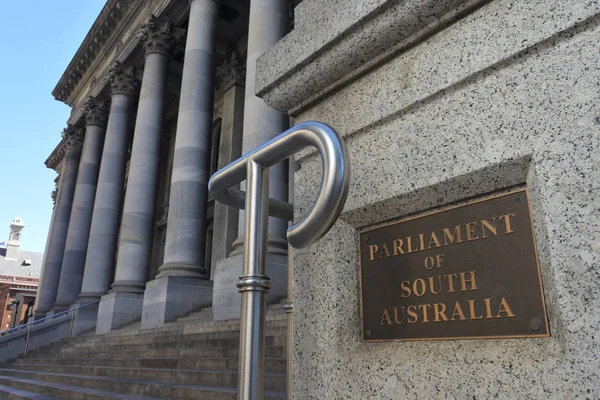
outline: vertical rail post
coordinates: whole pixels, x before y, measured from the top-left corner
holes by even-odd
[[[68,338],[71,339],[73,335],[73,331],[75,315],[75,310],[73,309],[71,309],[71,315],[69,333]]]
[[[304,122],[292,128],[244,155],[212,176],[209,183],[209,191],[217,201],[236,208],[245,208],[246,214],[244,260],[243,273],[237,284],[242,298],[240,338],[240,361],[238,375],[238,400],[264,400],[264,331],[266,295],[271,286],[270,279],[265,275],[266,253],[269,215],[288,220],[293,220],[293,205],[275,200],[269,199],[269,168],[309,146],[317,147],[322,159],[322,179],[318,195],[312,207],[304,217],[288,227],[287,236],[289,247],[300,248],[316,242],[332,227],[342,210],[348,193],[350,178],[350,167],[346,148],[342,139],[330,126],[317,122]],[[290,250],[288,285],[288,301],[285,307],[288,314],[287,362],[288,376],[287,382],[288,398],[291,398],[293,333],[292,328],[292,259]],[[232,188],[245,179],[247,183],[247,193]]]
[[[265,274],[265,263],[267,240],[269,171],[254,161],[248,159],[247,174],[246,219],[245,233],[247,242],[244,251],[244,260],[243,273],[237,285],[242,296],[241,305],[240,356],[238,391],[238,400],[262,400],[264,396],[264,325],[266,302],[266,295],[271,285],[270,279]]]
[[[30,339],[31,329],[32,324],[29,324],[27,330],[27,334],[24,349],[24,355],[27,355],[29,343]]]

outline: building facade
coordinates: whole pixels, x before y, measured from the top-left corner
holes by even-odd
[[[215,203],[208,193],[207,182],[213,172],[289,127],[289,116],[269,107],[253,94],[256,59],[286,34],[291,27],[293,3],[280,1],[252,4],[246,1],[112,1],[107,3],[52,94],[73,108],[60,142],[45,164],[58,172],[56,204],[51,225],[41,287],[35,313],[38,319],[83,303],[101,300],[94,311],[89,307],[77,318],[103,333],[140,319],[144,328],[156,327],[192,311],[212,306],[216,320],[239,318],[239,295],[234,285],[241,271],[243,239],[239,212]],[[270,223],[270,262],[274,284],[269,301],[276,301],[286,296],[287,264],[286,222],[274,219]],[[286,162],[271,172],[272,197],[288,200],[288,168]]]
[[[599,142],[600,4],[578,0],[427,0],[423,1],[239,0],[109,0],[52,94],[73,108],[62,139],[45,164],[59,173],[58,190],[35,315],[43,317],[75,305],[100,300],[79,319],[102,334],[141,319],[142,328],[155,328],[195,310],[211,307],[214,320],[239,318],[239,296],[235,285],[241,273],[244,213],[214,203],[207,191],[208,178],[215,171],[298,122],[317,120],[331,125],[346,141],[352,167],[350,192],[339,221],[319,243],[293,253],[294,313],[293,397],[297,399],[496,398],[598,398],[599,263]],[[543,313],[524,322],[528,333],[465,341],[460,335],[443,339],[371,343],[365,336],[360,241],[362,233],[390,222],[412,220],[515,193],[526,190],[527,196],[513,203],[528,206],[534,258]],[[286,163],[270,169],[270,198],[293,202],[299,219],[313,206],[323,166],[315,151],[302,151],[291,166]],[[272,278],[271,303],[286,297],[288,251],[285,236],[288,222],[269,219],[268,274]],[[518,244],[493,249],[498,259],[521,254]],[[462,310],[450,318],[440,310],[436,317],[445,327],[460,324]],[[386,311],[377,329],[402,324]],[[480,318],[471,310],[472,322],[487,328],[497,317]],[[402,245],[379,253],[380,258],[403,255]],[[525,298],[514,287],[498,285],[489,290],[506,290],[516,298]],[[548,335],[536,335],[542,322],[547,321]],[[476,267],[495,274],[483,262]],[[478,260],[479,253],[463,251]]]
[[[39,283],[43,257],[43,253],[21,250],[21,244],[22,232],[25,226],[23,220],[19,214],[10,225],[10,232],[8,241],[1,244],[6,246],[0,248],[0,331],[5,331],[28,322],[32,319],[37,290]]]

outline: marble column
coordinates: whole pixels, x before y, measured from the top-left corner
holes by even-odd
[[[250,0],[250,11],[246,73],[245,100],[242,153],[244,154],[263,144],[288,128],[288,116],[266,105],[263,100],[255,96],[256,60],[265,52],[276,44],[288,32],[289,10],[289,0]],[[241,298],[235,285],[242,270],[245,221],[245,213],[240,211],[237,239],[230,257],[218,263],[215,274],[213,306],[213,315],[216,320],[239,318]],[[286,239],[287,221],[269,217],[268,228],[268,273],[272,280],[272,287],[267,301],[272,302],[287,295],[287,243]],[[288,174],[287,161],[270,168],[269,196],[274,199],[287,201],[288,189],[287,184]]]
[[[82,153],[78,172],[71,214],[67,236],[56,300],[53,307],[53,312],[59,312],[68,309],[75,301],[80,291],[81,287],[86,256],[96,189],[106,127],[108,106],[105,102],[94,98],[90,98],[84,103],[83,110],[85,115],[86,127]]]
[[[167,94],[167,71],[170,53],[176,40],[183,36],[183,31],[173,27],[170,23],[152,16],[141,28],[137,35],[146,52],[143,76],[135,128],[131,158],[121,224],[115,278],[110,292],[102,297],[99,308],[96,333],[105,333],[141,318],[144,288],[148,279],[152,246],[158,182],[158,174],[164,102]]]
[[[70,126],[63,131],[64,147],[65,154],[62,167],[53,221],[45,252],[45,262],[43,266],[43,274],[41,278],[42,283],[38,289],[37,296],[37,307],[35,313],[35,319],[43,318],[50,310],[56,299],[60,277],[65,246],[79,166],[83,139],[80,129]]]
[[[77,302],[82,304],[98,300],[108,292],[112,283],[123,197],[128,138],[131,129],[130,122],[134,111],[135,97],[138,91],[135,68],[116,61],[109,69],[108,78],[111,90],[111,100],[105,139],[100,167],[87,249],[87,255],[83,275],[83,280]],[[76,332],[87,330],[97,325],[98,305],[76,310]]]
[[[212,298],[212,284],[208,279],[208,266],[204,266],[206,227],[206,215],[213,114],[216,33],[218,12],[218,0],[191,0],[176,133],[164,259],[156,279],[148,283],[145,293],[142,318],[142,328],[152,328],[174,320],[178,317],[211,304]]]

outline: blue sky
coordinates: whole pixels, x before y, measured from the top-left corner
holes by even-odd
[[[45,167],[43,163],[59,141],[60,135],[70,114],[70,107],[52,98],[50,94],[107,0],[35,0],[8,2],[2,6],[4,18],[0,26],[0,46],[2,53],[0,61],[0,169],[3,173],[0,182],[0,242],[8,240],[9,225],[20,211],[25,224],[22,237],[22,249],[33,251],[44,251],[52,209],[50,194],[54,187],[55,172]]]

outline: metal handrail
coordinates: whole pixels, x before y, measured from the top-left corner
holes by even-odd
[[[62,315],[65,315],[71,312],[100,302],[98,299],[97,301],[86,303],[76,307],[54,314],[50,316],[35,320],[26,324],[20,325],[14,328],[4,331],[0,332],[0,337],[5,335],[13,331],[20,330],[31,325],[39,323],[49,319],[54,319]]]
[[[297,125],[248,153],[214,174],[209,181],[209,189],[215,199],[227,205],[246,210],[244,260],[243,273],[237,284],[242,298],[240,341],[240,359],[238,381],[238,400],[262,400],[264,396],[264,328],[266,294],[271,287],[270,279],[265,273],[268,221],[269,215],[289,220],[293,219],[293,204],[269,199],[269,168],[295,154],[306,147],[313,146],[317,148],[322,158],[322,175],[319,193],[312,207],[303,218],[288,227],[287,236],[289,246],[296,248],[305,247],[317,241],[330,230],[341,212],[348,193],[350,178],[350,166],[344,141],[330,126],[317,122],[306,122]],[[287,307],[288,317],[288,371],[287,396],[291,399],[291,390],[292,308],[291,297],[292,265],[290,261],[288,281],[289,288]],[[232,188],[245,179],[247,192]]]
[[[34,324],[38,324],[47,320],[54,320],[58,317],[71,313],[71,318],[69,330],[68,339],[71,339],[73,335],[73,330],[75,319],[75,311],[89,306],[100,302],[100,299],[92,302],[86,303],[78,306],[34,321],[8,330],[0,333],[0,340],[8,334],[14,331],[22,330],[26,328],[27,332],[23,353],[26,355],[28,350],[32,327]]]

